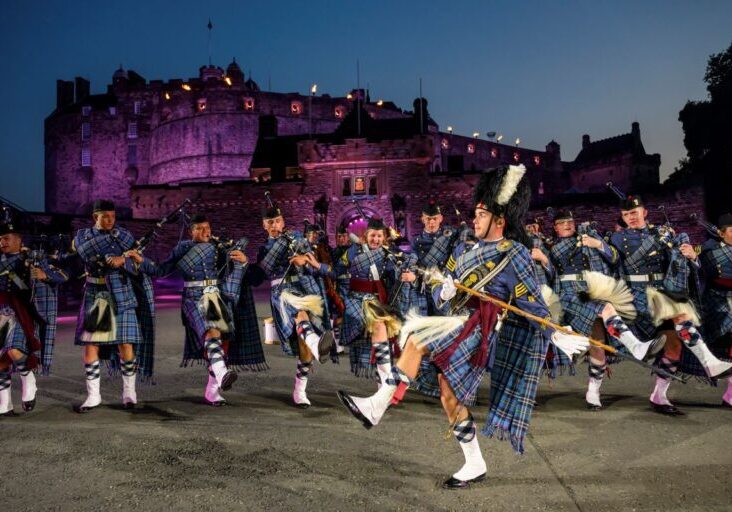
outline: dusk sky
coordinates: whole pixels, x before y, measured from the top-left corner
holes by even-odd
[[[55,108],[56,79],[89,78],[93,93],[103,93],[119,63],[149,79],[193,78],[208,60],[206,23],[212,18],[212,63],[225,67],[233,59],[266,90],[270,79],[273,92],[307,92],[311,83],[318,83],[318,92],[341,96],[356,85],[356,59],[360,60],[361,86],[369,86],[372,99],[385,98],[410,110],[421,77],[430,112],[443,130],[450,124],[460,134],[495,131],[505,135],[504,142],[520,137],[522,147],[542,149],[552,138],[561,144],[563,161],[575,159],[585,132],[596,140],[629,132],[632,121],[639,121],[646,151],[661,154],[663,180],[685,154],[678,113],[688,99],[706,99],[704,76],[708,55],[724,51],[732,41],[732,1],[557,1],[553,2],[491,1],[291,1],[129,1],[125,2],[4,0],[0,24],[0,56],[6,72],[0,90],[4,103],[0,149],[0,195],[30,210],[43,209],[43,121]]]

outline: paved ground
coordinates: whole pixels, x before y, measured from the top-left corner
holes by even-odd
[[[201,404],[206,372],[201,368],[179,369],[182,330],[177,309],[167,308],[160,313],[156,386],[139,389],[140,406],[131,412],[117,408],[121,384],[103,379],[102,390],[106,406],[83,417],[71,412],[71,404],[82,399],[83,384],[79,350],[70,343],[72,324],[61,326],[54,376],[41,380],[38,407],[31,413],[0,421],[0,432],[5,441],[0,473],[1,510],[152,510],[205,511],[258,510],[572,510],[732,510],[732,411],[718,407],[721,391],[693,383],[672,387],[672,394],[689,414],[684,418],[667,418],[653,413],[645,406],[651,378],[627,364],[605,385],[607,410],[596,414],[583,409],[584,377],[565,378],[551,386],[543,380],[524,457],[515,456],[507,443],[481,438],[490,479],[466,492],[441,491],[438,484],[463,463],[456,441],[444,438],[447,426],[437,402],[413,394],[377,428],[367,432],[340,407],[334,392],[341,387],[362,394],[370,393],[376,384],[352,378],[346,364],[317,367],[309,388],[313,407],[303,412],[289,405],[295,361],[282,355],[280,347],[266,347],[271,372],[241,375],[234,389],[226,395],[232,405],[217,410]],[[475,410],[476,417],[485,417],[485,403]],[[14,381],[14,399],[19,412],[18,384]]]

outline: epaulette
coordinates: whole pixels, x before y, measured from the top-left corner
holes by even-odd
[[[513,242],[510,240],[503,240],[497,244],[496,249],[500,252],[505,252],[509,250],[513,245]]]
[[[454,272],[456,267],[456,261],[453,256],[451,254],[445,266],[450,272]]]
[[[701,253],[703,249],[702,245],[698,244],[693,247],[694,251],[697,255],[701,254]]]

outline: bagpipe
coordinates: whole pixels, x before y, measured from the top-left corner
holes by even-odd
[[[689,219],[693,221],[698,225],[704,228],[710,236],[716,240],[720,239],[720,231],[718,227],[712,223],[704,220],[695,212],[689,215]]]
[[[182,213],[183,215],[186,207],[192,203],[187,197],[179,206],[172,211],[162,217],[153,227],[134,243],[133,249],[142,254],[149,245],[158,235],[158,230],[162,228],[165,225],[177,221]]]

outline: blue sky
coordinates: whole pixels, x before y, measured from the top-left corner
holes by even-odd
[[[81,76],[92,80],[92,93],[103,93],[119,63],[149,79],[190,78],[208,61],[206,25],[210,16],[213,23],[212,44],[213,63],[224,67],[234,58],[265,89],[270,78],[273,91],[306,93],[311,83],[318,82],[319,93],[342,94],[356,85],[356,59],[360,61],[362,86],[370,86],[372,99],[384,98],[410,110],[421,78],[431,114],[443,129],[452,124],[458,134],[493,131],[504,133],[508,141],[520,136],[523,146],[542,149],[552,138],[561,144],[563,160],[574,160],[585,132],[595,140],[629,132],[632,121],[639,121],[646,150],[662,155],[662,177],[666,176],[685,154],[678,112],[688,99],[705,99],[706,91],[702,80],[709,54],[724,51],[732,41],[732,2],[726,1],[534,1],[296,1],[130,1],[126,2],[5,0],[0,21],[0,60],[5,66],[5,79],[0,82],[0,95],[4,100],[4,112],[0,119],[0,195],[36,211],[43,208],[43,120],[55,107],[55,80]]]

